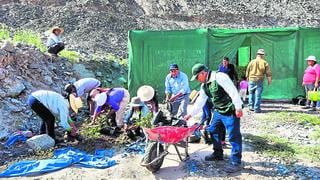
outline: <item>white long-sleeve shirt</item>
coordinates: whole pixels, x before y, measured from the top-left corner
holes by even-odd
[[[74,85],[75,86],[77,91],[77,95],[78,97],[82,97],[85,93],[89,93],[92,89],[99,87],[101,83],[100,81],[94,78],[85,78],[81,79],[75,82]]]
[[[62,42],[61,38],[55,34],[53,33],[52,32],[48,38],[47,43],[47,47],[49,47],[54,46],[54,45]]]
[[[34,97],[44,105],[54,116],[59,117],[60,123],[60,124],[63,128],[67,130],[71,130],[71,127],[68,122],[69,118],[69,104],[67,100],[61,95],[57,93],[52,91],[43,90],[40,90],[33,92],[31,95]]]
[[[241,110],[243,102],[242,102],[237,90],[230,78],[229,78],[227,74],[221,72],[217,72],[213,71],[211,73],[210,79],[206,82],[208,83],[212,82],[215,80],[224,90],[230,97],[234,105],[236,110]],[[202,109],[205,104],[208,97],[202,87],[203,85],[202,83],[201,89],[199,93],[199,97],[196,100],[189,114],[189,115],[193,116],[195,115]]]

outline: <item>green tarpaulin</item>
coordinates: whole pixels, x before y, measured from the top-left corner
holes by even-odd
[[[273,83],[269,86],[265,85],[263,96],[264,99],[290,99],[304,93],[301,85],[303,73],[306,66],[305,58],[310,55],[314,55],[320,58],[320,31],[316,28],[284,28],[262,29],[212,29],[204,29],[173,31],[129,31],[129,89],[132,97],[136,95],[136,90],[142,85],[148,84],[154,87],[159,93],[160,97],[164,97],[164,85],[165,77],[169,72],[168,66],[172,63],[176,63],[180,66],[180,70],[184,72],[191,78],[191,67],[196,63],[203,63],[209,66],[212,70],[216,70],[222,59],[225,56],[229,57],[230,62],[238,66],[246,66],[250,60],[255,58],[256,52],[259,48],[264,48],[266,53],[265,57],[271,68],[273,75]],[[200,86],[197,82],[192,82],[190,85],[192,89]]]

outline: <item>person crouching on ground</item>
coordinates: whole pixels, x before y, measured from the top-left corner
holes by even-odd
[[[60,124],[71,136],[75,137],[77,134],[77,129],[74,123],[69,116],[69,105],[67,100],[61,95],[57,93],[52,91],[43,90],[39,90],[32,93],[28,98],[27,103],[36,114],[39,115],[42,120],[41,128],[40,130],[40,134],[45,134],[47,130],[49,136],[53,138],[57,144],[57,140],[55,138],[54,126],[55,124],[55,116],[59,116]]]
[[[225,73],[210,71],[205,65],[201,64],[195,64],[192,68],[192,76],[191,81],[197,79],[201,84],[201,89],[198,97],[191,111],[184,119],[187,120],[191,117],[197,114],[205,104],[208,98],[210,98],[214,105],[214,110],[210,124],[207,130],[213,138],[213,147],[214,151],[212,154],[205,157],[205,161],[212,161],[223,160],[223,149],[220,140],[218,128],[218,124],[222,122],[225,126],[227,130],[230,143],[232,147],[231,152],[231,163],[224,167],[224,171],[231,173],[236,172],[241,170],[242,146],[242,136],[240,132],[240,118],[243,114],[242,109],[242,102],[236,88],[230,78]]]
[[[98,115],[104,112],[103,110],[103,106],[110,106],[111,108],[111,113],[115,112],[116,114],[116,123],[117,127],[122,128],[123,126],[124,117],[125,109],[130,99],[130,95],[128,91],[126,89],[122,88],[111,88],[110,90],[105,92],[101,92],[99,89],[95,89],[91,91],[90,96],[96,104],[95,110],[93,115],[91,124],[95,124],[95,121]]]
[[[140,87],[139,88],[137,91],[137,95],[140,99],[140,100],[144,102],[144,103],[154,115],[155,114],[159,111],[159,106],[157,93],[152,87],[148,85],[145,85]]]
[[[48,38],[47,43],[48,52],[54,56],[56,56],[57,57],[59,52],[63,50],[65,48],[65,44],[64,43],[61,39],[61,36],[64,31],[63,28],[61,28],[57,26],[54,26],[50,31],[51,33]]]
[[[87,102],[87,105],[89,108],[90,115],[93,115],[94,111],[94,103],[91,99],[89,95],[92,90],[101,86],[101,82],[98,80],[94,78],[84,78],[82,79],[81,79],[72,84],[67,84],[64,89],[67,94],[67,97],[74,96],[75,98],[80,97],[82,101],[83,100],[86,98]],[[70,101],[69,100],[71,106],[72,105]],[[75,113],[77,113],[76,111]]]
[[[126,132],[129,138],[135,140],[135,136],[143,136],[142,129],[138,126],[135,123],[143,118],[147,117],[147,116],[149,113],[150,112],[148,107],[141,101],[139,97],[132,97],[130,105],[130,109],[124,120],[124,129]]]

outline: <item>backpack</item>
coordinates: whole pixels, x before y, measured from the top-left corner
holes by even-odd
[[[301,95],[296,96],[298,97],[292,98],[292,99],[291,103],[297,105],[305,106],[306,102],[307,101],[305,96]]]

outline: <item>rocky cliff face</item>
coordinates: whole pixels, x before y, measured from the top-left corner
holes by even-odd
[[[85,53],[104,52],[109,52],[124,57],[127,55],[127,34],[128,30],[137,29],[150,29],[154,30],[167,29],[178,29],[208,27],[237,27],[241,28],[252,27],[263,27],[304,26],[319,26],[320,21],[319,17],[320,2],[315,0],[306,1],[302,0],[277,0],[273,1],[261,0],[242,0],[238,1],[216,0],[197,1],[193,0],[82,0],[17,0],[13,1],[1,0],[0,17],[0,22],[15,28],[24,28],[31,29],[44,35],[44,32],[54,25],[62,25],[65,29],[65,37],[68,43],[69,48],[78,50]]]
[[[45,89],[60,92],[64,83],[72,80],[72,71],[70,71],[72,64],[65,60],[55,61],[48,56],[42,53],[37,49],[32,47],[19,44],[16,46],[8,42],[0,42],[1,47],[0,50],[0,104],[0,139],[8,134],[7,133],[15,130],[24,128],[37,130],[36,129],[39,125],[39,121],[33,118],[31,109],[27,107],[26,101],[29,94],[33,91],[40,89]]]

